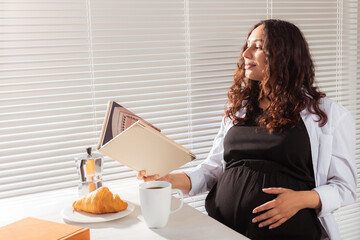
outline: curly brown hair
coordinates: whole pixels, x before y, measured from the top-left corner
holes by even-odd
[[[327,121],[327,117],[324,111],[319,108],[319,102],[325,95],[314,84],[314,77],[315,75],[314,66],[307,43],[298,27],[291,23],[281,20],[272,19],[268,20],[264,20],[255,25],[248,35],[247,40],[252,31],[260,25],[264,26],[263,34],[264,40],[263,47],[267,62],[266,77],[262,82],[245,78],[244,60],[243,53],[247,48],[247,44],[243,45],[241,56],[234,75],[234,82],[228,92],[228,107],[224,114],[231,119],[234,124],[240,124],[245,122],[251,118],[258,107],[258,103],[261,99],[266,98],[270,100],[270,105],[258,119],[259,126],[265,128],[271,133],[275,131],[280,131],[286,127],[293,127],[297,125],[301,119],[300,112],[306,108],[312,113],[318,115],[319,126],[325,125]],[[246,108],[246,116],[237,116],[236,113],[243,108]]]

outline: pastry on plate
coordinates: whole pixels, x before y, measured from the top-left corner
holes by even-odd
[[[81,199],[74,202],[72,206],[75,210],[79,210],[92,213],[110,213],[122,211],[127,209],[128,205],[125,201],[121,200],[118,194],[114,194],[105,186],[103,186],[98,189],[86,195]]]

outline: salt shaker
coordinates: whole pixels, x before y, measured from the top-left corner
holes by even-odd
[[[90,147],[86,149],[87,153],[75,158],[75,162],[77,170],[79,177],[79,181],[78,188],[80,197],[85,195],[93,191],[102,186],[102,179],[103,161],[103,157],[98,154],[92,152],[92,148]]]

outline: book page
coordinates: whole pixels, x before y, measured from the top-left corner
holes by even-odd
[[[160,130],[144,120],[143,119],[124,107],[113,101],[111,107],[111,109],[109,113],[108,122],[107,122],[105,131],[102,144],[100,145],[102,146],[104,145],[122,132],[130,126],[139,120],[143,121],[156,130],[160,132]]]
[[[122,132],[134,123],[141,119],[141,118],[137,116],[128,110],[123,107],[119,105],[119,106],[114,108],[112,116],[112,136],[116,136]]]

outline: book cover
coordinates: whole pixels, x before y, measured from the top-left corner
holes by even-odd
[[[59,239],[74,240],[90,240],[90,233],[89,229],[72,225],[59,223],[40,219],[28,217],[18,221],[2,227],[0,229],[0,239],[19,240],[52,240]]]
[[[107,110],[98,146],[98,151],[128,167],[136,171],[145,170],[148,176],[157,174],[161,177],[174,170],[180,167],[186,163],[196,158],[194,154],[186,148],[167,137],[157,128],[137,115],[114,101],[110,101]]]

